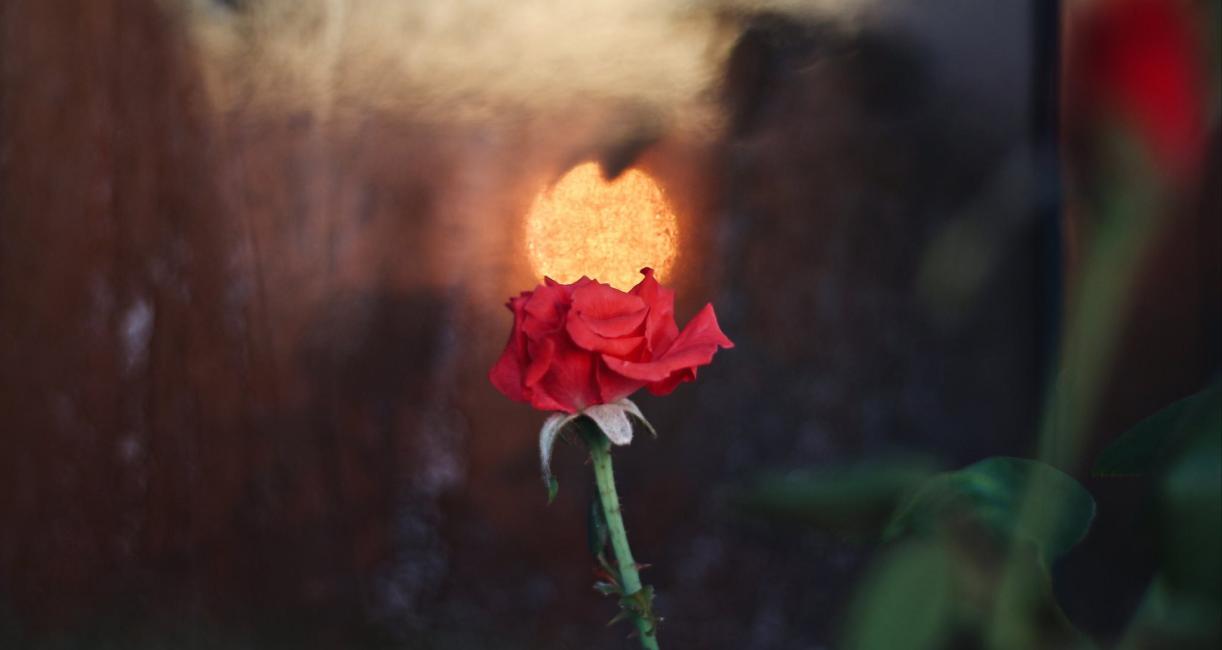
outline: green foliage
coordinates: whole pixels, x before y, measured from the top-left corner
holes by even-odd
[[[1093,473],[1098,476],[1126,476],[1147,475],[1169,462],[1185,443],[1206,432],[1222,430],[1222,386],[1216,384],[1210,388],[1179,401],[1151,416],[1123,434],[1104,450],[1095,462]]]
[[[1186,590],[1216,599],[1222,598],[1219,583],[1222,579],[1222,438],[1222,386],[1215,384],[1206,389],[1170,405],[1123,434],[1102,452],[1095,465],[1095,473],[1102,475],[1153,475],[1156,480],[1158,519],[1163,570],[1169,588]]]
[[[1095,514],[1094,500],[1074,479],[1040,462],[1015,458],[993,457],[955,471],[936,474],[919,483],[897,507],[883,535],[890,543],[853,599],[843,644],[845,648],[867,650],[890,648],[938,648],[973,638],[981,646],[1007,650],[1032,647],[1085,648],[1085,639],[1067,621],[1053,595],[1048,565],[1084,537]],[[1048,499],[1057,506],[1041,509],[1054,514],[1045,519],[1024,519],[1024,499]]]
[[[1160,553],[1160,571],[1151,585],[1121,647],[1128,648],[1159,647],[1195,648],[1215,647],[1222,634],[1222,398],[1222,392],[1217,384],[1161,410],[1118,438],[1097,460],[1096,471],[1105,475],[1126,474],[1150,474],[1156,478],[1156,500]]]
[[[998,541],[1024,540],[1034,544],[1046,562],[1050,562],[1076,544],[1085,536],[1095,515],[1095,503],[1090,494],[1073,478],[1043,463],[1019,458],[993,457],[981,461],[960,470],[937,475],[922,484],[897,510],[885,532],[886,539],[893,539],[906,532],[931,533],[951,523],[970,521],[993,533]],[[1024,497],[1030,493],[1055,502],[1056,508],[1049,508],[1050,518],[1040,521],[1023,521],[1020,511]]]
[[[766,474],[736,496],[736,505],[744,512],[773,519],[814,526],[848,536],[877,539],[900,499],[908,492],[935,473],[937,466],[932,460],[923,457],[884,460],[839,467],[828,467],[796,472]]]
[[[1209,649],[1218,648],[1217,642],[1222,633],[1222,612],[1217,601],[1181,591],[1172,586],[1160,575],[1152,583],[1146,593],[1130,627],[1118,647],[1122,650],[1145,648]]]
[[[952,629],[954,560],[942,544],[934,542],[912,542],[893,549],[875,564],[859,589],[849,613],[847,632],[843,645],[846,650],[892,650],[898,648],[913,650],[944,648]]]
[[[1207,419],[1213,422],[1212,428],[1198,428],[1180,455],[1170,465],[1159,489],[1160,525],[1163,567],[1170,585],[1176,589],[1222,600],[1222,488],[1222,427],[1216,413]]]
[[[956,471],[938,473],[929,459],[905,459],[764,476],[738,495],[737,504],[748,513],[889,541],[851,601],[841,646],[852,650],[941,648],[973,637],[988,647],[1003,649],[1036,647],[1079,648],[1089,645],[1065,618],[1053,595],[1048,565],[1085,537],[1095,514],[1095,501],[1076,480],[1041,462],[994,456]],[[1056,506],[1034,509],[1048,514],[1033,518],[1023,507],[1026,498]]]

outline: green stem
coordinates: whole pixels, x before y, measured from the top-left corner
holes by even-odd
[[[589,447],[598,491],[608,529],[608,533],[619,571],[622,590],[625,597],[631,597],[642,589],[640,578],[629,545],[615,485],[610,453],[611,442],[594,426],[585,437]],[[648,650],[659,650],[654,622],[633,611],[632,618],[638,631],[642,647]]]

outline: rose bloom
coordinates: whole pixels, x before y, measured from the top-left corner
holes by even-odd
[[[1116,114],[1137,129],[1137,133],[1147,144],[1161,169],[1183,177],[1196,167],[1204,146],[1205,62],[1208,57],[1198,37],[1205,18],[1193,3],[1182,0],[1114,0],[1084,5],[1079,27],[1071,32],[1069,59],[1069,118],[1084,122],[1101,121],[1103,111]]]
[[[511,399],[531,404],[536,409],[574,413],[591,406],[616,402],[645,387],[654,395],[666,395],[680,383],[695,380],[697,367],[709,364],[718,348],[733,348],[733,344],[720,330],[711,304],[707,304],[680,332],[673,315],[674,291],[658,285],[651,269],[645,268],[644,279],[627,293],[585,277],[567,285],[545,278],[545,283],[508,301],[507,306],[514,314],[513,328],[503,354],[488,374],[495,387]]]

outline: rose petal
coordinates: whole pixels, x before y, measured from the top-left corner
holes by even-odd
[[[572,297],[572,315],[580,318],[594,333],[607,338],[616,338],[631,335],[638,329],[644,320],[648,310],[645,302],[637,296],[622,292],[606,284],[592,282],[574,290]]]
[[[557,400],[544,390],[534,389],[529,389],[527,394],[529,399],[528,403],[534,408],[543,411],[552,411],[573,413],[577,410]]]
[[[661,381],[670,375],[675,369],[670,365],[670,361],[662,359],[648,362],[634,362],[604,354],[601,358],[610,370],[625,377],[646,382]]]
[[[615,372],[608,367],[605,361],[600,359],[596,366],[596,380],[598,384],[600,400],[604,403],[615,402],[632,394],[644,386],[646,382],[626,377]]]
[[[562,290],[566,296],[571,296],[574,290],[594,281],[584,275],[573,283],[567,284],[562,284],[545,275],[544,279],[545,285],[549,287],[554,287]]]
[[[604,355],[602,359],[611,370],[627,377],[652,383],[664,380],[673,373],[682,369],[708,364],[716,351],[716,346],[710,345],[690,346],[682,350],[672,351],[660,359],[650,362],[633,362]]]
[[[584,321],[576,317],[570,317],[566,324],[566,330],[572,340],[577,346],[592,352],[607,353],[617,357],[626,358],[632,357],[645,343],[645,337],[639,336],[620,338],[607,338],[599,335],[590,329]]]
[[[640,334],[647,310],[644,302],[639,298],[597,282],[590,282],[573,291],[571,307],[565,325],[570,337],[581,348],[595,352],[606,353],[619,357],[634,357],[645,341]]]
[[[733,344],[719,328],[711,304],[707,304],[679,335],[664,355],[650,362],[633,362],[603,355],[603,359],[610,369],[624,376],[653,383],[667,380],[673,372],[709,364],[718,348],[732,348]],[[694,370],[690,377],[686,376],[678,381],[689,381],[695,377]]]
[[[648,384],[646,387],[649,392],[656,396],[663,396],[672,392],[679,384],[694,381],[697,375],[697,370],[694,368],[686,368],[674,372],[666,378],[660,381]]]
[[[543,337],[561,327],[569,305],[570,299],[565,290],[560,286],[540,286],[524,301],[521,317],[518,321],[520,329],[527,337],[536,338]]]
[[[536,341],[530,341],[527,346],[529,361],[523,377],[523,384],[527,387],[532,387],[540,381],[551,367],[555,352],[555,342],[549,338]]]
[[[523,309],[526,302],[531,297],[531,292],[523,292],[517,297],[511,298],[506,305],[514,314],[514,325],[502,355],[490,370],[489,377],[494,386],[509,398],[518,401],[528,401],[524,386],[522,373],[527,362],[526,339],[519,327],[523,317]]]
[[[539,404],[548,403],[559,405],[558,409],[572,413],[580,410],[588,405],[600,403],[594,372],[595,358],[593,354],[577,347],[562,337],[556,337],[551,340],[554,346],[553,355],[549,369],[539,381],[531,386],[532,394],[532,404],[539,408],[544,408]]]
[[[675,351],[692,346],[699,346],[711,344],[721,348],[730,349],[735,346],[721,330],[717,321],[711,302],[705,305],[687,325],[672,344],[671,350]]]
[[[517,401],[528,401],[522,382],[522,360],[514,349],[507,347],[498,360],[489,371],[489,378],[495,388],[511,399]]]
[[[663,353],[670,346],[677,336],[679,331],[674,319],[674,291],[663,287],[656,281],[653,270],[647,267],[640,271],[645,276],[629,293],[640,297],[649,309],[646,321],[645,333],[649,350],[656,355]]]

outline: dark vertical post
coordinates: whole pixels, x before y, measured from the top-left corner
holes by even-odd
[[[1032,64],[1031,133],[1036,195],[1034,199],[1037,267],[1036,290],[1042,313],[1035,319],[1038,330],[1036,336],[1042,362],[1038,369],[1047,389],[1056,369],[1059,346],[1059,330],[1062,319],[1065,295],[1065,254],[1061,152],[1059,144],[1060,118],[1061,0],[1031,0],[1033,48]]]

